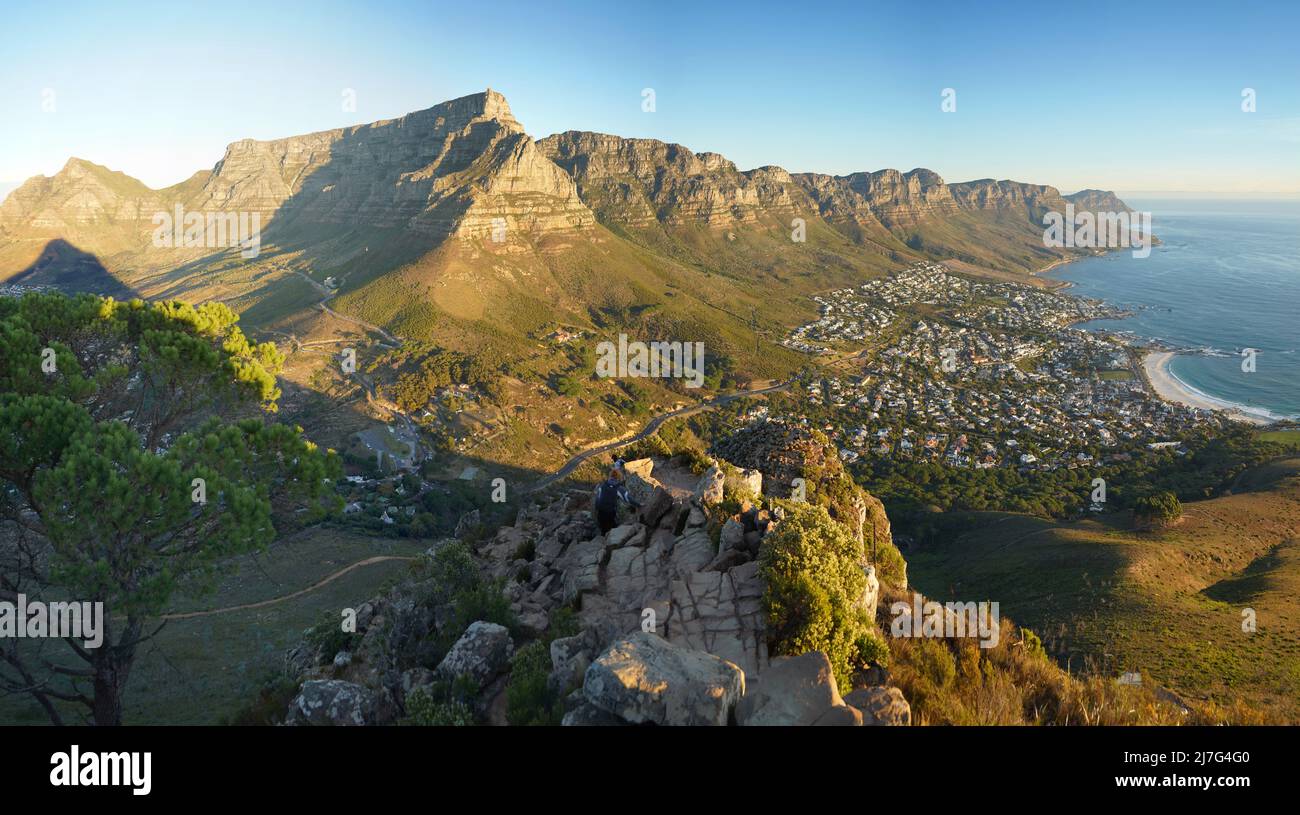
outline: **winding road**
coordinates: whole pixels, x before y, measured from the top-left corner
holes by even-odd
[[[527,492],[534,493],[546,488],[569,475],[582,463],[593,457],[642,440],[654,434],[663,423],[671,419],[690,415],[714,408],[734,400],[785,390],[790,386],[792,379],[765,388],[750,390],[719,396],[710,400],[681,408],[655,416],[641,431],[585,450],[575,455],[556,471],[539,479]]]

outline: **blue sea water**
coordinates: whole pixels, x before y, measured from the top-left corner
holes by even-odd
[[[1152,213],[1152,230],[1162,242],[1144,259],[1125,249],[1071,263],[1053,270],[1048,276],[1073,282],[1070,292],[1137,309],[1134,317],[1090,323],[1083,326],[1127,331],[1198,353],[1175,356],[1168,371],[1193,390],[1276,418],[1300,417],[1300,201],[1204,200],[1125,200],[1135,210]],[[1242,371],[1241,349],[1257,349],[1254,372]]]

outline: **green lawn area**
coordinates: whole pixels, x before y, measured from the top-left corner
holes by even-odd
[[[355,607],[379,592],[386,581],[403,573],[409,567],[405,561],[387,561],[358,568],[303,596],[263,607],[168,622],[159,635],[142,647],[129,682],[124,719],[127,724],[216,724],[254,698],[264,679],[281,665],[284,651],[326,612],[337,616],[342,608]],[[237,558],[215,593],[198,600],[176,599],[171,611],[184,612],[250,604],[295,593],[358,561],[381,555],[412,556],[426,550],[431,541],[375,538],[329,529],[308,530],[276,543],[263,555]],[[0,723],[46,724],[45,715],[27,697],[0,698]]]
[[[1119,369],[1115,370],[1106,370],[1100,371],[1098,375],[1100,379],[1104,380],[1121,381],[1128,381],[1132,379],[1133,375],[1132,371],[1125,369]]]
[[[1258,434],[1258,438],[1263,441],[1284,445],[1292,449],[1300,449],[1300,429],[1294,429],[1290,430],[1283,430],[1265,431]]]

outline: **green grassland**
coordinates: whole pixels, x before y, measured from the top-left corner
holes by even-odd
[[[144,644],[133,668],[125,702],[126,724],[218,724],[252,701],[265,681],[282,667],[284,651],[301,640],[303,630],[318,622],[325,614],[338,615],[342,608],[355,608],[408,568],[405,561],[391,560],[361,567],[298,597],[265,606],[167,622],[156,638]],[[293,594],[358,561],[377,556],[412,557],[428,547],[429,541],[376,538],[325,528],[312,528],[277,542],[264,554],[239,558],[231,563],[216,592],[198,599],[177,598],[171,611],[180,613],[252,604]],[[0,722],[48,724],[42,710],[27,698],[11,697],[0,699]]]
[[[1131,670],[1190,699],[1228,706],[1240,701],[1288,721],[1300,721],[1300,507],[1300,459],[1290,459],[1250,470],[1237,482],[1235,494],[1185,505],[1183,522],[1159,533],[1135,533],[1124,514],[1064,524],[1011,513],[970,513],[960,517],[960,532],[926,550],[908,555],[913,584],[936,599],[999,601],[1002,613],[1035,630],[1057,661],[1074,669],[1093,669],[1110,676]],[[1243,614],[1253,609],[1257,631],[1243,632]]]

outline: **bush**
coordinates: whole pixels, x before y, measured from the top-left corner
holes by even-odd
[[[863,639],[871,635],[875,626],[859,603],[866,589],[861,546],[819,506],[794,502],[780,502],[787,517],[764,539],[759,557],[759,568],[765,584],[764,604],[767,613],[769,649],[775,655],[796,655],[814,650],[826,652],[840,685],[848,688],[853,670],[870,658],[861,649],[878,652]]]
[[[507,693],[507,719],[511,725],[560,725],[564,714],[563,695],[568,692],[567,688],[554,693],[548,687],[547,680],[551,671],[550,644],[553,640],[574,636],[582,631],[573,608],[561,607],[551,614],[548,627],[543,637],[519,649],[514,656]]]
[[[1139,497],[1135,500],[1133,509],[1135,524],[1140,527],[1164,527],[1174,523],[1182,517],[1182,507],[1178,499],[1172,492],[1162,491]]]
[[[475,724],[473,712],[469,705],[460,699],[448,698],[439,698],[440,694],[419,687],[406,698],[407,717],[401,723],[416,726],[470,726]]]
[[[343,630],[341,617],[332,612],[327,611],[322,613],[319,622],[305,632],[304,638],[308,645],[314,649],[320,664],[326,664],[332,661],[335,655],[341,651],[350,650],[359,639],[359,634]]]
[[[242,706],[233,713],[222,717],[221,721],[222,725],[249,726],[269,726],[281,724],[291,702],[301,689],[301,681],[290,677],[282,673],[273,673],[266,678],[259,689],[255,700]]]
[[[506,694],[506,716],[510,725],[559,725],[563,716],[563,702],[548,690],[547,682],[551,667],[549,644],[541,639],[523,647],[515,655]]]

